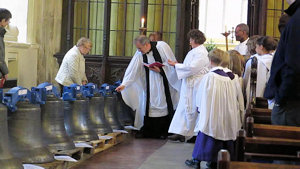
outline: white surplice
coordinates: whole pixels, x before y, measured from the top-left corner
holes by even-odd
[[[221,67],[214,67],[203,77],[199,86],[196,103],[199,113],[195,129],[195,133],[201,131],[201,132],[216,139],[225,141],[230,140],[235,140],[238,132],[241,128],[241,124],[240,113],[237,108],[238,107],[238,94],[236,88],[236,82],[228,77],[222,76],[216,73],[212,72],[218,69],[225,69]]]
[[[206,49],[203,45],[201,45],[189,51],[183,63],[184,64],[176,64],[175,67],[178,79],[182,79],[182,83],[181,87],[179,103],[173,118],[169,129],[169,133],[173,133],[178,134],[185,136],[190,136],[197,135],[197,133],[194,133],[195,123],[198,115],[196,105],[196,100],[195,100],[198,87],[203,76],[203,75],[207,73],[209,69],[208,70],[209,64],[208,53]]]
[[[136,111],[134,126],[139,129],[143,126],[143,122],[145,114],[146,104],[146,75],[144,66],[143,61],[143,56],[141,52],[137,51],[131,60],[129,65],[126,70],[123,80],[122,84],[126,88],[122,91],[122,95],[124,102],[134,110]],[[165,92],[162,75],[159,73],[149,70],[150,95],[149,106],[149,117],[159,117],[166,116],[168,113]],[[163,69],[167,77],[173,105],[174,110],[177,107],[179,98],[179,93],[181,82],[177,77],[175,70],[173,66],[168,65],[167,60],[177,61],[171,49],[168,44],[162,41],[158,41],[156,47],[161,57],[163,64],[164,64]],[[150,64],[155,62],[152,50],[147,54],[148,62]]]
[[[243,78],[244,90],[246,94],[247,105],[245,106],[247,107],[249,103],[250,88],[250,84],[251,68],[252,58],[255,57],[257,58],[257,76],[256,93],[256,97],[263,97],[264,92],[266,84],[268,80],[268,76],[270,71],[273,58],[273,54],[268,54],[260,55],[256,54],[252,56],[251,56],[249,60],[247,62],[245,68],[245,72]]]
[[[235,76],[233,80],[235,84],[237,95],[238,104],[237,105],[237,109],[240,113],[240,118],[241,120],[240,119],[241,124],[242,124],[244,120],[245,110],[244,103],[244,99],[242,89],[241,81],[240,77],[236,74],[234,74]],[[232,74],[232,70],[228,69],[229,68],[225,68],[222,70],[226,73],[231,72]]]
[[[247,45],[246,45],[249,39],[250,38],[246,39],[246,40],[235,47],[234,50],[238,51],[241,55],[246,55],[248,51],[248,49]]]

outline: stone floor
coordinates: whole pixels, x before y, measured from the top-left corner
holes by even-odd
[[[98,154],[71,169],[190,169],[184,165],[184,161],[191,158],[191,155],[193,150],[194,144],[184,143],[176,143],[164,140],[146,139],[135,139],[131,137],[124,142],[104,152]],[[205,164],[202,164],[204,169]]]

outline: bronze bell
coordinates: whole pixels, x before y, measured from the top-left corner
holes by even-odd
[[[20,160],[16,158],[13,157],[9,144],[8,132],[7,117],[7,109],[4,105],[0,104],[0,114],[1,112],[0,119],[0,131],[1,135],[0,140],[0,163],[1,169],[23,169],[23,166]]]
[[[123,126],[128,125],[133,125],[135,116],[134,113],[134,111],[128,106],[126,104],[122,98],[121,94],[119,92],[117,95],[117,111],[119,114],[119,119],[120,121]]]
[[[75,141],[85,141],[98,140],[98,136],[96,132],[93,129],[93,127],[91,121],[89,117],[89,103],[88,99],[80,97],[77,97],[75,101],[64,101],[64,114],[65,128],[67,132],[68,135]]]
[[[104,113],[104,97],[99,95],[96,95],[89,100],[90,106],[89,115],[95,131],[99,134],[105,134],[114,132],[112,130],[112,129],[107,120]]]
[[[23,163],[46,163],[54,161],[53,154],[49,152],[49,151],[42,141],[41,118],[41,110],[39,105],[32,104],[27,101],[17,102],[17,111],[13,112],[9,111],[8,118],[8,126],[9,136],[13,152],[14,155],[22,160]]]
[[[73,142],[67,134],[65,129],[64,122],[64,104],[62,100],[57,98],[53,95],[48,95],[45,104],[41,104],[42,121],[43,139],[44,143],[48,145],[48,147],[51,152],[55,152],[63,150],[68,150],[75,149],[75,146]]]
[[[105,97],[105,103],[104,110],[105,116],[109,123],[112,129],[123,130],[124,128],[119,119],[119,113],[117,111],[117,96],[114,94],[110,94],[106,96]]]

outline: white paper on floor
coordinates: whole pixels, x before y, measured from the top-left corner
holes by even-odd
[[[118,132],[127,134],[128,132],[124,130],[113,130],[113,132]]]
[[[36,165],[28,164],[23,164],[24,169],[46,169],[44,168]]]
[[[78,142],[80,143],[75,143],[75,147],[81,147],[88,148],[92,148],[94,147],[85,142]]]
[[[100,140],[101,139],[105,139],[106,140],[114,138],[111,136],[98,136]]]
[[[136,127],[132,126],[126,126],[123,128],[130,130],[138,130]]]
[[[55,160],[62,161],[76,162],[77,162],[77,160],[69,156],[54,156]]]

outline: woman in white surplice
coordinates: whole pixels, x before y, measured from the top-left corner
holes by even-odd
[[[136,110],[135,122],[134,124],[136,128],[140,129],[141,137],[152,137],[156,138],[160,136],[166,138],[170,120],[164,117],[170,115],[167,102],[167,98],[166,93],[163,76],[163,71],[167,80],[170,93],[169,97],[171,100],[173,105],[172,109],[173,113],[177,106],[179,98],[179,93],[181,82],[177,77],[173,66],[168,65],[167,61],[169,60],[176,61],[174,54],[168,44],[162,41],[154,42],[150,42],[148,38],[144,36],[140,36],[135,39],[135,44],[138,49],[127,68],[121,85],[115,90],[122,91],[122,97],[125,103],[134,110]],[[144,64],[145,58],[149,64],[156,63],[155,56],[160,56],[163,66],[161,68],[154,66],[153,68],[149,68],[149,108],[147,118],[153,119],[153,123],[160,123],[158,124],[153,124],[152,130],[145,131],[144,120],[145,112],[147,112],[146,108],[147,102],[147,82],[146,78],[147,74]]]
[[[263,97],[265,87],[269,77],[269,73],[271,68],[271,64],[273,59],[274,52],[277,46],[277,42],[271,37],[267,36],[263,36],[258,39],[256,43],[256,50],[257,54],[251,56],[249,60],[247,61],[244,76],[243,78],[244,90],[246,94],[246,98],[247,102],[246,107],[247,108],[249,104],[250,83],[251,66],[252,60],[253,57],[256,57],[258,62],[257,67],[257,78],[256,93],[256,97]],[[269,108],[272,108],[272,102],[270,99],[269,104]]]
[[[198,134],[194,132],[195,123],[198,115],[195,102],[196,95],[198,87],[203,76],[205,74],[209,71],[209,64],[208,53],[206,49],[203,45],[206,39],[204,35],[201,31],[194,29],[189,32],[188,36],[190,40],[190,44],[193,49],[188,53],[183,63],[177,63],[170,60],[169,64],[175,67],[178,79],[182,79],[182,83],[181,87],[179,103],[173,118],[169,129],[169,133],[174,133],[174,135],[168,137],[171,140],[176,141],[178,140],[182,142],[185,141],[185,137],[190,137]]]

